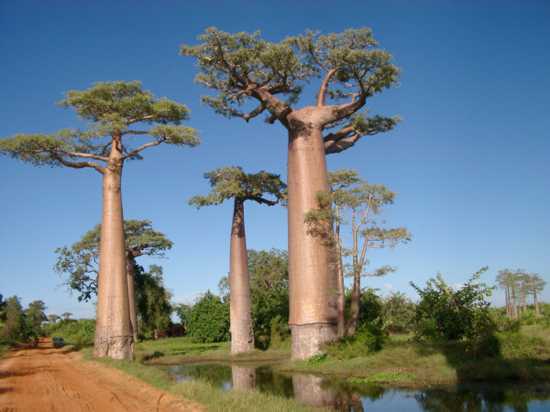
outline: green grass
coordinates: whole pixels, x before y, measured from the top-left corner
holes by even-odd
[[[93,360],[91,356],[91,349],[83,349],[85,359],[118,369],[126,373],[169,393],[194,401],[205,406],[210,411],[220,412],[239,411],[258,411],[260,407],[263,412],[296,411],[296,412],[313,410],[293,400],[254,391],[241,392],[237,391],[223,391],[206,382],[198,381],[192,381],[177,383],[165,372],[158,368],[145,365],[139,362],[121,361],[106,359]],[[168,343],[165,338],[164,342],[156,341],[156,345],[144,344],[147,348],[163,346],[165,349],[171,347],[175,344],[175,339]],[[316,407],[315,411],[320,411]]]
[[[417,387],[479,381],[495,382],[512,381],[533,382],[550,381],[550,329],[539,328],[522,328],[521,333],[498,334],[498,338],[501,346],[501,353],[499,357],[474,359],[464,351],[464,347],[458,343],[438,344],[417,343],[409,337],[398,336],[392,337],[383,350],[364,356],[349,358],[342,347],[342,353],[329,352],[328,356],[300,362],[288,362],[276,367],[287,372],[306,372],[350,379],[356,383],[378,383],[390,386]]]
[[[188,337],[180,337],[176,338],[168,338],[156,340],[143,341],[136,345],[136,358],[147,362],[147,363],[160,365],[197,362],[230,362],[234,361],[247,362],[276,362],[289,359],[289,349],[279,349],[266,351],[254,350],[245,354],[231,355],[230,352],[229,342],[215,343],[197,343]]]

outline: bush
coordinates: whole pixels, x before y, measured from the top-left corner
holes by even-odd
[[[382,321],[378,319],[363,326],[353,336],[345,337],[336,342],[326,345],[326,353],[331,357],[338,359],[347,359],[366,356],[375,352],[381,350],[387,338],[387,334],[382,330]]]
[[[478,281],[485,268],[473,275],[469,281],[460,288],[455,290],[447,285],[441,275],[428,281],[426,287],[422,289],[411,283],[418,293],[421,299],[416,308],[415,321],[415,332],[417,339],[425,339],[439,341],[464,341],[469,352],[476,356],[495,355],[499,352],[499,346],[494,337],[496,330],[496,324],[491,315],[488,299],[493,289]]]
[[[44,331],[47,336],[58,336],[63,338],[67,344],[71,344],[79,348],[93,345],[95,333],[95,320],[91,319],[69,320],[63,320],[56,323],[51,323],[45,326]]]
[[[186,330],[187,334],[197,342],[206,343],[211,343],[225,341],[229,340],[229,307],[228,303],[224,302],[217,296],[208,291],[204,295],[197,300],[193,306],[180,305],[176,310],[179,317]]]
[[[396,292],[383,299],[382,304],[382,317],[384,320],[384,328],[390,333],[405,333],[413,331],[413,327],[415,315],[416,305],[404,294],[400,292]]]

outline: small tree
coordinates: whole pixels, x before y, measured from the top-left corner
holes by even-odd
[[[420,296],[420,301],[416,308],[415,325],[417,338],[426,339],[452,341],[464,341],[476,355],[483,351],[488,355],[495,355],[499,349],[498,343],[493,334],[496,328],[489,311],[490,304],[488,300],[492,293],[493,289],[480,281],[480,277],[488,268],[484,267],[477,272],[460,288],[454,289],[448,285],[440,274],[429,280],[424,288],[420,288],[412,282],[410,283]]]
[[[231,352],[235,354],[249,351],[254,348],[254,336],[252,325],[250,291],[244,215],[244,201],[253,201],[257,203],[273,206],[282,198],[285,186],[278,176],[264,171],[254,174],[247,174],[239,167],[226,167],[204,174],[209,179],[213,190],[206,196],[195,196],[188,203],[199,208],[205,206],[220,204],[228,199],[233,199],[234,207],[231,229],[230,248],[230,270],[229,275],[230,301]]]
[[[198,299],[191,307],[185,306],[179,306],[177,312],[186,328],[187,334],[197,341],[208,343],[219,342],[228,340],[229,336],[229,309],[227,304],[223,302],[219,297],[208,291]]]
[[[88,301],[97,294],[97,279],[99,271],[98,265],[101,225],[97,225],[91,230],[85,233],[81,239],[69,247],[64,247],[56,249],[58,256],[55,269],[58,273],[68,274],[68,279],[66,283],[70,289],[78,292],[78,301]],[[165,251],[171,249],[173,244],[164,234],[154,229],[150,220],[124,220],[124,229],[126,246],[125,250],[130,317],[131,325],[135,341],[140,332],[138,326],[136,308],[135,272],[136,258],[143,256],[164,257]],[[141,312],[141,317],[148,316]]]
[[[6,300],[5,309],[4,307],[5,323],[2,331],[3,339],[11,343],[26,341],[28,336],[24,312],[18,296],[12,296]]]
[[[163,270],[161,266],[155,265],[150,265],[147,272],[141,266],[136,265],[134,270],[136,286],[136,303],[139,320],[140,330],[142,334],[156,338],[159,334],[159,332],[166,331],[170,325],[170,316],[173,309],[170,301],[171,295],[164,285],[163,280]]]
[[[65,320],[66,322],[71,320],[73,314],[69,312],[65,312],[61,314],[61,316],[64,322]]]
[[[336,263],[339,279],[338,296],[338,330],[339,336],[343,336],[344,332],[343,299],[344,273],[350,275],[353,279],[349,317],[345,330],[346,335],[353,335],[357,328],[362,290],[361,285],[361,276],[381,277],[396,270],[392,267],[387,265],[369,272],[365,270],[368,264],[367,252],[372,249],[388,247],[395,247],[397,244],[410,241],[410,233],[404,227],[394,228],[383,228],[380,214],[385,206],[392,204],[396,195],[383,185],[374,185],[360,179],[356,171],[348,170],[341,170],[330,174],[331,191],[318,193],[319,208],[309,211],[305,218],[311,234],[335,245],[336,253]],[[351,229],[351,246],[346,248],[343,244],[341,232],[342,225],[349,225]],[[344,265],[343,256],[348,262]]]
[[[0,153],[37,165],[62,166],[80,169],[89,167],[100,173],[103,179],[103,215],[100,242],[98,293],[94,355],[101,357],[107,356],[117,359],[128,359],[133,357],[133,337],[129,315],[128,287],[125,248],[121,191],[122,170],[127,159],[141,159],[142,151],[163,144],[182,146],[196,146],[199,142],[194,129],[179,124],[188,118],[188,111],[185,106],[164,98],[157,99],[150,92],[143,90],[139,82],[110,82],[98,83],[85,91],[69,91],[60,105],[73,108],[79,116],[91,123],[87,131],[65,130],[52,134],[20,134],[0,141]],[[151,141],[130,148],[133,140],[146,135],[153,137]]]
[[[44,302],[40,300],[35,300],[29,304],[25,312],[28,327],[33,337],[38,337],[42,331],[41,324],[48,319],[47,318],[45,313],[46,307]]]
[[[60,318],[61,317],[55,314],[48,314],[47,317],[48,322],[52,323],[53,324],[57,322]]]
[[[366,111],[359,113],[369,98],[397,83],[398,70],[391,62],[390,54],[380,49],[369,28],[350,29],[343,32],[323,35],[313,32],[287,38],[279,42],[271,42],[261,38],[259,33],[227,33],[210,27],[199,38],[200,43],[194,46],[184,45],[181,49],[181,55],[195,57],[200,71],[195,80],[214,91],[215,95],[203,97],[203,101],[221,115],[242,118],[247,122],[267,112],[267,123],[280,123],[288,131],[288,180],[290,325],[292,329],[292,357],[304,359],[318,353],[322,344],[334,338],[335,311],[332,305],[336,280],[333,269],[330,265],[330,248],[319,239],[309,234],[304,219],[306,212],[318,207],[316,193],[329,191],[325,155],[343,151],[353,146],[364,136],[389,131],[396,125],[398,118],[366,115]],[[296,107],[305,85],[316,78],[320,79],[317,96],[313,104],[302,107]],[[338,99],[349,99],[344,103],[337,103]]]
[[[409,332],[413,329],[413,325],[415,316],[415,304],[404,294],[400,292],[395,292],[383,299],[382,316],[384,323],[384,328],[391,333],[402,333]]]

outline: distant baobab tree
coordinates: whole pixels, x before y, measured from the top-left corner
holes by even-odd
[[[395,117],[367,116],[366,110],[361,112],[369,98],[398,82],[398,68],[391,63],[391,55],[379,47],[369,28],[349,29],[343,32],[323,35],[313,32],[288,37],[276,43],[261,38],[260,33],[228,33],[210,27],[199,38],[199,44],[181,46],[181,54],[195,58],[200,71],[196,78],[197,82],[213,90],[215,94],[203,97],[203,101],[223,116],[241,118],[247,122],[265,113],[268,123],[279,123],[286,128],[288,136],[288,197],[290,325],[292,333],[292,357],[296,359],[308,358],[319,352],[322,344],[335,338],[336,313],[333,305],[336,276],[330,264],[332,252],[322,240],[309,234],[304,220],[307,212],[318,207],[317,193],[329,191],[325,155],[344,151],[355,145],[363,137],[392,130],[399,120]],[[305,87],[320,78],[316,100],[310,105],[296,107]],[[343,104],[336,101],[342,99],[348,99]]]
[[[164,98],[156,98],[136,81],[128,82],[119,81],[99,83],[84,91],[73,90],[68,92],[60,105],[73,108],[80,117],[89,122],[88,130],[64,130],[50,134],[19,134],[0,141],[0,153],[35,165],[62,166],[79,169],[89,168],[98,172],[103,178],[103,216],[101,230],[98,289],[94,356],[118,359],[132,359],[134,342],[130,324],[126,262],[126,251],[123,227],[123,213],[121,193],[121,181],[123,166],[128,159],[142,159],[142,151],[163,144],[193,147],[200,143],[194,129],[180,125],[181,121],[188,119],[189,113],[186,106]],[[144,135],[153,138],[140,145],[136,142]]]
[[[212,189],[207,196],[196,196],[190,199],[189,203],[199,208],[205,206],[220,204],[226,200],[233,199],[233,215],[231,227],[230,248],[230,269],[229,274],[231,353],[236,354],[251,351],[254,347],[254,337],[252,325],[250,286],[246,240],[244,205],[246,201],[253,201],[257,203],[272,206],[276,204],[282,199],[286,185],[281,181],[279,176],[263,171],[253,174],[248,174],[238,167],[225,167],[206,173],[205,177],[209,179]]]

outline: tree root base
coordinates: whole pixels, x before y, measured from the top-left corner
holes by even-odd
[[[297,325],[291,325],[292,353],[292,360],[304,360],[321,353],[321,348],[323,344],[336,340],[336,330],[335,325],[327,323],[315,323],[317,324]]]

